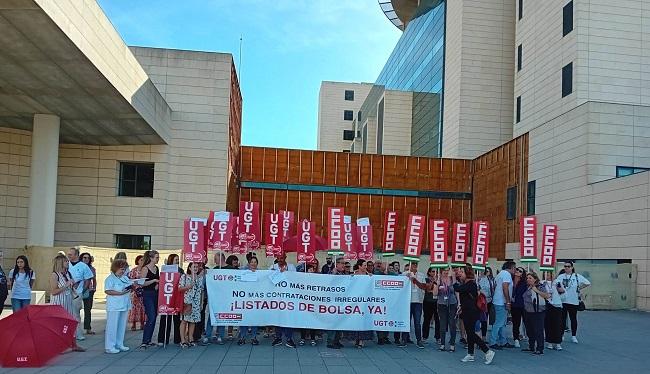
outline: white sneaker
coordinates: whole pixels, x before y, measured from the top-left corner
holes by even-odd
[[[80,341],[84,341],[86,339],[85,336],[81,335],[75,338],[77,339],[75,340]]]
[[[572,342],[576,344],[578,344],[578,340],[576,336],[572,336],[571,339]]]
[[[562,344],[557,344],[556,343],[555,348],[557,351],[562,351],[563,349],[561,345]]]
[[[126,352],[130,350],[130,348],[125,346],[124,346],[117,347],[118,350],[122,352]]]
[[[550,350],[554,349],[554,345],[550,343],[547,343],[547,349],[552,349]]]
[[[112,348],[114,349],[109,349],[105,350],[105,353],[110,354],[116,354],[120,353],[120,350],[116,349]]]
[[[485,355],[485,364],[487,365],[491,364],[494,358],[495,354],[495,353],[493,350],[489,350]]]
[[[520,344],[519,340],[514,340],[514,347],[516,348],[520,348]]]
[[[475,359],[474,355],[467,354],[464,358],[461,359],[461,362],[474,362],[475,360]]]

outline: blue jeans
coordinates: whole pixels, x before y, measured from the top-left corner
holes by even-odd
[[[490,345],[506,345],[507,341],[505,334],[505,329],[507,321],[507,311],[505,305],[494,305],[495,313],[495,321],[493,326],[489,337],[489,341]]]
[[[20,299],[12,298],[11,301],[12,308],[13,312],[16,312],[21,309],[29,305],[31,300],[29,299]]]
[[[282,339],[283,335],[288,340],[292,340],[293,333],[293,329],[292,328],[282,327],[276,327],[276,339]]]
[[[145,289],[143,292],[143,303],[145,312],[147,319],[143,331],[143,336],[142,343],[147,344],[151,343],[152,338],[156,323],[158,303],[158,290],[149,290]]]
[[[423,303],[410,303],[410,317],[409,319],[413,318],[413,323],[412,325],[415,332],[416,340],[417,342],[421,342],[421,335],[422,331],[421,320],[423,308]],[[411,332],[402,332],[402,341],[404,342],[408,341]]]
[[[242,339],[246,338],[249,327],[251,330],[251,339],[256,338],[258,327],[256,326],[240,326],[239,329],[239,338]]]

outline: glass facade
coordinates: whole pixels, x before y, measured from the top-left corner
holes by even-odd
[[[411,143],[411,155],[418,156],[441,157],[442,131],[442,109],[444,66],[445,12],[445,2],[440,0],[422,0],[415,16],[409,23],[380,74],[375,84],[387,90],[413,91]]]

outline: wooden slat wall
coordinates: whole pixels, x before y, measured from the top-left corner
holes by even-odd
[[[524,216],[526,212],[527,182],[528,176],[528,135],[525,134],[475,159],[473,163],[473,201],[472,212],[473,220],[485,220],[490,222],[490,256],[505,259],[505,243],[519,242],[519,217]],[[507,188],[517,185],[517,209],[516,220],[506,220],[506,204]]]

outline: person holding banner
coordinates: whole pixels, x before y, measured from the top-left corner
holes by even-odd
[[[437,277],[435,268],[430,267],[427,272],[426,282],[430,289],[425,294],[423,305],[424,314],[423,329],[423,341],[426,345],[429,336],[432,319],[435,327],[435,333],[434,337],[439,345],[440,339],[440,321],[437,309],[437,295],[433,295],[432,290],[437,287]]]
[[[374,336],[373,331],[353,331],[344,335],[349,339],[355,339],[355,347],[360,348],[364,348],[364,340],[372,340]],[[370,275],[367,268],[367,260],[359,259],[353,267],[354,271],[354,276],[366,276]]]
[[[489,349],[487,345],[476,333],[476,326],[479,319],[480,310],[477,305],[478,293],[478,287],[475,281],[475,273],[471,266],[465,266],[458,274],[459,283],[454,284],[454,290],[459,294],[459,304],[458,309],[466,329],[467,336],[468,354],[460,361],[465,362],[471,362],[475,361],[474,354],[475,345],[478,345],[481,350],[485,355],[485,364],[489,364],[494,360],[495,352]]]
[[[571,321],[571,339],[573,343],[578,343],[577,334],[578,323],[577,316],[578,308],[581,302],[580,291],[585,288],[591,285],[590,281],[583,276],[575,272],[574,262],[570,261],[566,261],[564,264],[564,273],[558,276],[554,283],[560,282],[565,290],[562,296],[564,310],[563,315],[563,321],[566,321],[567,313]]]
[[[340,349],[344,346],[340,342],[342,334],[340,330],[329,330],[328,333],[328,341],[327,348],[334,349]],[[345,261],[343,257],[336,258],[335,267],[331,274],[334,275],[346,275],[345,268]]]
[[[180,328],[181,320],[179,313],[172,315],[161,315],[160,320],[157,338],[158,346],[169,345],[171,334],[171,329],[173,325],[174,336],[173,343],[179,345],[181,342]],[[184,274],[183,269],[179,266],[180,262],[180,257],[176,254],[170,254],[165,262],[165,265],[176,265],[180,274]]]
[[[197,345],[193,340],[195,325],[201,321],[201,312],[203,297],[203,292],[205,289],[205,278],[200,264],[196,262],[191,262],[188,267],[186,274],[182,274],[179,284],[179,291],[184,293],[184,304],[183,313],[181,317],[180,331],[181,337],[181,348],[185,348]]]
[[[283,337],[287,338],[286,339],[286,346],[292,348],[297,348],[292,338],[293,334],[293,329],[291,328],[277,326],[276,329],[276,336],[272,343],[272,346],[277,346],[282,345]],[[271,268],[271,270],[275,270],[280,272],[293,271],[295,272],[296,270],[295,266],[286,262],[286,252],[283,252],[277,256],[277,262]]]
[[[436,286],[432,289],[433,294],[438,296],[437,308],[440,321],[440,339],[439,350],[444,351],[455,352],[456,331],[457,321],[457,302],[456,295],[453,289],[453,285],[456,279],[450,273],[449,268],[443,268]],[[449,334],[449,340],[446,342],[447,331]]]
[[[429,290],[429,285],[427,285],[424,274],[418,271],[418,263],[413,261],[410,265],[409,270],[404,273],[412,282],[411,292],[410,315],[413,321],[413,327],[416,337],[416,346],[420,349],[425,349],[422,340],[422,328],[421,321],[425,291]],[[402,335],[402,340],[398,347],[406,347],[407,342],[410,338],[410,333],[404,332]]]
[[[515,347],[508,343],[505,333],[505,329],[507,321],[507,314],[511,307],[511,299],[513,284],[512,277],[514,273],[516,265],[515,261],[507,261],[502,265],[502,270],[495,278],[495,292],[493,298],[493,303],[495,310],[495,322],[490,334],[489,342],[492,349],[511,348]]]
[[[317,330],[313,329],[300,329],[300,334],[301,338],[299,342],[300,347],[306,345],[306,340],[309,339],[311,340],[311,346],[317,346],[316,337]],[[315,273],[319,266],[313,263],[309,263],[307,266],[307,273]],[[332,258],[329,258],[330,263]],[[326,264],[322,269],[325,269]]]
[[[126,276],[127,262],[120,259],[115,259],[111,265],[111,273],[106,279],[104,285],[106,295],[106,309],[107,315],[106,319],[105,340],[105,352],[109,354],[114,354],[129,351],[129,347],[124,346],[124,339],[128,314],[131,304],[129,295],[133,290],[133,282]]]
[[[143,301],[146,317],[146,321],[143,333],[142,343],[139,348],[144,349],[157,344],[151,342],[156,323],[157,316],[158,296],[159,270],[157,266],[160,257],[158,252],[154,250],[145,251],[143,262],[144,260],[141,277],[145,278],[143,285]]]
[[[257,334],[258,326],[240,326],[239,329],[239,338],[238,345],[244,345],[246,342],[246,336],[249,329],[251,330],[251,345],[259,345],[259,341],[257,339]],[[247,257],[248,262],[247,269],[252,272],[256,272],[258,267],[258,260],[256,256]]]
[[[545,320],[544,324],[545,328],[545,336],[548,349],[562,350],[561,341],[562,343],[563,327],[563,307],[561,297],[562,294],[566,292],[561,282],[554,282],[553,273],[552,271],[546,271],[545,274],[547,289],[550,293],[551,297],[547,299]]]

